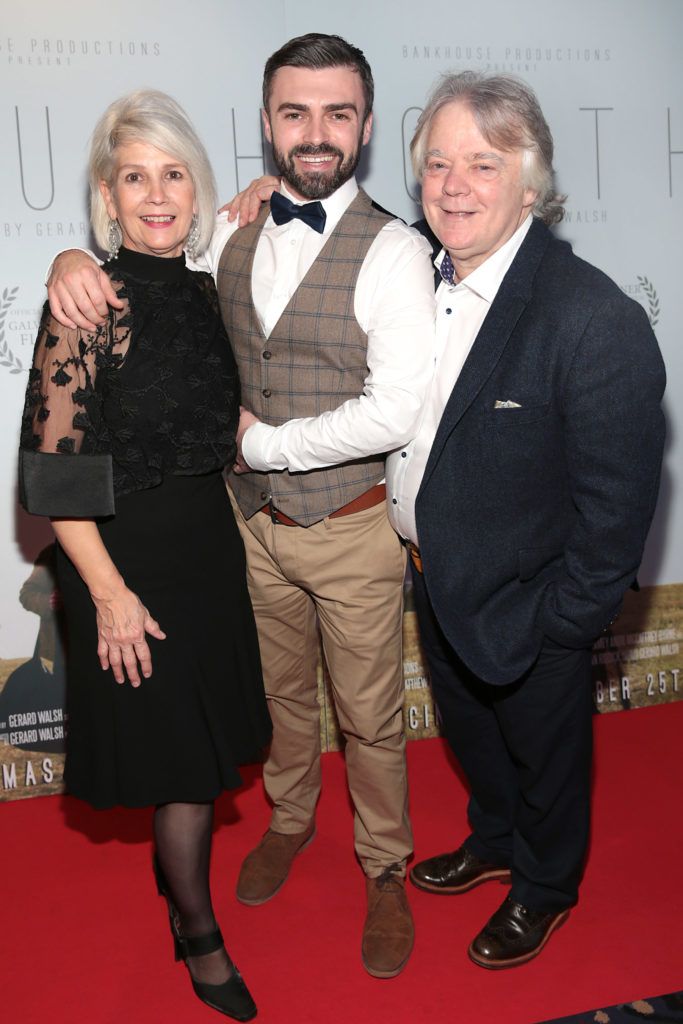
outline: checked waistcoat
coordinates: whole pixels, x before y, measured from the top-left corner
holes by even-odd
[[[354,316],[354,297],[357,278],[372,242],[392,216],[374,207],[366,193],[361,189],[341,218],[266,340],[252,300],[251,281],[253,260],[260,233],[270,210],[266,203],[255,223],[232,234],[220,258],[217,281],[221,310],[239,368],[243,404],[266,423],[277,426],[293,418],[317,416],[361,395],[367,373],[367,337]],[[274,506],[303,526],[311,525],[350,502],[384,478],[384,457],[380,454],[330,468],[291,474],[287,471],[230,476],[230,485],[246,519],[271,499]]]

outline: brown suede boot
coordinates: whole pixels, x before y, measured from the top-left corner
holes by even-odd
[[[385,869],[378,878],[366,878],[368,909],[364,927],[362,943],[362,963],[370,975],[380,978],[390,978],[398,975],[407,963],[414,944],[414,925],[405,890],[405,880],[401,875],[401,868],[397,863]]]
[[[285,882],[294,858],[312,841],[316,827],[312,824],[303,833],[283,834],[268,830],[258,845],[248,854],[243,862],[237,884],[236,894],[239,901],[248,905],[260,905],[273,897]]]

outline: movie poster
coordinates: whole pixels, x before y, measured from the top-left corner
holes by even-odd
[[[50,544],[39,553],[19,592],[18,599],[23,608],[36,616],[37,632],[34,650],[31,658],[0,659],[0,801],[55,792],[61,788],[63,769],[66,728],[65,698],[66,694],[62,631],[62,609],[55,576],[54,545]]]
[[[593,695],[595,710],[599,713],[640,708],[683,699],[683,659],[680,654],[683,637],[683,583],[627,591],[621,614],[610,629],[596,642],[593,652]],[[420,645],[416,614],[412,607],[411,588],[407,582],[403,629],[403,661],[405,688],[404,723],[407,739],[420,739],[439,735],[439,718],[429,685],[428,669]],[[343,748],[343,739],[339,734],[326,670],[321,660],[319,668],[319,699],[321,707],[321,738],[323,750],[337,750]]]
[[[39,623],[33,657],[0,660],[0,801],[60,792],[62,785],[66,724],[64,664],[59,597],[54,578],[53,548],[42,550],[19,593],[21,605],[35,614]],[[683,637],[683,583],[628,591],[620,617],[593,647],[593,695],[596,713],[630,710],[683,699],[681,644]],[[439,736],[438,710],[432,697],[412,599],[410,583],[406,584],[403,630],[404,725],[408,740]],[[321,713],[321,745],[323,752],[343,749],[327,670],[321,654],[318,669],[318,696]]]
[[[638,592],[628,591],[621,614],[609,631],[593,646],[593,686],[596,711],[603,712],[646,707],[683,699],[681,644],[683,637],[683,583],[662,586],[646,587]]]

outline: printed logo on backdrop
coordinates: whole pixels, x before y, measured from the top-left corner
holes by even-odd
[[[0,305],[0,366],[7,370],[12,374],[18,374],[25,369],[23,362],[14,352],[10,346],[5,336],[6,332],[6,319],[19,290],[18,286],[11,288],[4,288],[1,294]]]
[[[86,219],[48,220],[40,216],[55,204],[56,195],[55,176],[55,164],[60,154],[54,143],[51,125],[50,109],[47,105],[35,112],[22,106],[14,106],[14,130],[16,150],[15,162],[16,174],[12,187],[5,186],[4,198],[14,212],[13,219],[0,222],[0,237],[6,240],[28,241],[32,236],[38,239],[53,238],[57,240],[56,248],[64,248],[66,243],[81,245],[88,240],[89,228]],[[31,329],[31,343],[35,334],[36,323]],[[26,311],[21,311],[22,317],[32,315]]]
[[[238,115],[235,107],[231,107],[232,131],[236,190],[240,192],[253,178],[269,173],[276,173],[269,158],[269,149],[266,143],[260,111],[254,117],[252,111],[250,116]]]
[[[92,37],[70,38],[55,36],[36,36],[32,37],[22,36],[0,39],[0,62],[10,66],[43,68],[47,67],[66,68],[81,66],[88,63],[106,64],[116,60],[140,60],[155,59],[161,56],[161,43],[156,40],[133,38],[121,38],[109,39]]]
[[[36,205],[28,198],[26,184],[26,174],[24,162],[24,148],[22,144],[21,124],[19,107],[15,105],[16,134],[22,195],[25,202],[30,208],[36,211],[43,211],[53,204],[55,193],[55,187],[52,140],[50,124],[49,107],[45,106],[45,119],[47,150],[47,160],[50,182],[50,195],[47,201],[42,205]]]
[[[645,309],[648,315],[651,327],[654,329],[659,322],[660,316],[660,302],[657,290],[654,285],[646,276],[636,275],[636,282],[626,283],[620,285],[623,292],[639,302]]]
[[[401,48],[401,58],[408,61],[421,62],[448,62],[450,70],[473,68],[487,72],[530,73],[550,64],[565,65],[606,64],[613,58],[610,48],[583,46],[572,47],[554,46],[500,45],[442,43],[404,43]]]

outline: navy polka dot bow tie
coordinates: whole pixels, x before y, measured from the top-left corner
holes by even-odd
[[[270,205],[271,214],[275,223],[279,225],[290,222],[294,218],[298,218],[319,233],[323,233],[326,221],[326,213],[320,201],[311,202],[301,205],[294,204],[285,196],[275,191],[271,196]]]

